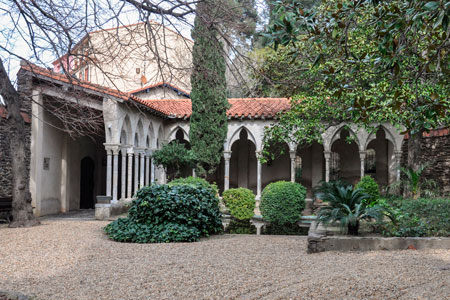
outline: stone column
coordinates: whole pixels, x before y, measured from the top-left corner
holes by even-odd
[[[127,147],[121,147],[121,199],[125,199],[126,195],[126,167],[127,151]]]
[[[256,151],[257,165],[257,192],[256,199],[258,199],[258,201],[261,197],[261,189],[262,171],[262,165],[260,161],[261,155],[261,151]]]
[[[401,165],[402,151],[395,151],[395,158],[396,176],[396,180],[397,182],[400,181],[401,177],[401,171],[400,169]]]
[[[107,161],[106,180],[106,194],[107,196],[111,196],[112,178],[112,149],[109,147],[105,147],[107,154]]]
[[[365,165],[366,151],[360,151],[359,154],[360,154],[361,170],[361,178],[364,177],[365,173]]]
[[[194,167],[192,170],[192,177],[196,178],[194,177],[196,177],[196,172]]]
[[[151,183],[154,183],[155,181],[155,168],[154,161],[152,158],[150,163],[151,165]]]
[[[139,152],[140,160],[140,173],[139,188],[142,188],[144,186],[145,174],[145,153],[142,149],[140,153]]]
[[[139,188],[139,152],[140,151],[136,150],[134,152],[134,193],[136,193]]]
[[[324,151],[325,163],[325,181],[328,182],[329,182],[330,178],[330,167],[331,155],[331,151]]]
[[[230,171],[230,165],[231,151],[225,151],[223,152],[224,158],[224,191],[228,190],[229,189]]]
[[[148,186],[150,181],[150,160],[151,152],[152,151],[148,150],[145,153],[145,185]]]
[[[134,154],[133,149],[134,148],[130,147],[127,152],[128,161],[127,176],[127,198],[129,198],[129,200],[132,196],[132,179],[133,175],[132,173],[133,167],[133,156]]]
[[[296,173],[295,166],[296,155],[296,151],[290,151],[290,163],[291,171],[291,182],[295,182],[295,177]]]
[[[113,153],[113,174],[112,193],[112,202],[117,202],[118,200],[118,175],[119,177],[118,170],[118,156],[120,149],[117,145],[116,147],[114,147],[112,151]]]

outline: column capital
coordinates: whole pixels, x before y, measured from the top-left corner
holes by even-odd
[[[129,147],[128,149],[127,147],[127,154],[128,156],[132,156],[134,153],[134,148],[133,147]]]
[[[289,151],[290,158],[291,160],[295,160],[297,155],[297,152],[294,150],[290,150],[292,151]]]
[[[331,153],[333,152],[329,151],[324,151],[324,155],[326,160],[330,160],[331,158]]]
[[[233,151],[223,151],[223,155],[225,160],[230,160],[232,152]]]
[[[262,150],[257,150],[256,152],[255,150],[257,160],[259,161],[259,160],[262,156]]]
[[[118,154],[119,150],[120,152],[120,148],[119,146],[121,145],[115,144],[110,144],[104,143],[105,149],[107,153],[107,155]]]
[[[362,159],[363,161],[366,157],[367,152],[365,151],[359,151],[361,161]]]
[[[152,155],[153,151],[152,149],[145,149],[144,153],[146,157],[150,157]]]
[[[397,158],[401,158],[401,157],[403,153],[401,150],[396,150],[398,151],[394,151],[396,159]]]

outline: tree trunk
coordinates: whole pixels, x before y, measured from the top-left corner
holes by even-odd
[[[353,225],[349,223],[348,226],[348,235],[354,235],[354,236],[358,235],[359,227],[359,221],[357,221],[355,225]]]
[[[39,222],[33,214],[31,203],[31,195],[29,189],[29,182],[27,174],[26,157],[26,142],[25,138],[26,134],[24,121],[20,110],[22,98],[11,83],[3,64],[2,60],[0,60],[0,93],[6,103],[8,114],[10,152],[13,182],[12,183],[12,211],[13,221],[9,227],[25,227],[37,225]]]
[[[409,134],[408,145],[408,166],[414,170],[415,171],[417,171],[421,164],[421,149],[420,147],[422,143],[424,130],[422,128],[420,131],[414,134]]]

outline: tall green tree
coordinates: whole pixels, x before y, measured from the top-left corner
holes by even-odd
[[[206,0],[198,3],[192,36],[194,40],[193,53],[193,69],[191,77],[192,91],[191,89],[192,115],[190,121],[190,136],[191,146],[198,160],[196,168],[197,174],[204,177],[208,174],[213,173],[219,164],[222,154],[223,146],[227,133],[227,120],[226,111],[229,106],[226,95],[225,62],[222,44],[218,37],[217,22],[215,18],[217,11],[222,7],[214,0]]]
[[[278,17],[271,24],[267,36],[276,48],[289,49],[288,58],[299,66],[305,66],[308,70],[296,79],[303,79],[304,84],[296,85],[299,89],[294,99],[291,111],[281,118],[280,124],[269,131],[268,137],[280,137],[287,134],[298,142],[313,138],[320,139],[320,133],[324,131],[327,125],[344,121],[365,125],[381,122],[389,122],[405,128],[410,137],[408,141],[408,163],[415,171],[420,165],[420,146],[423,132],[450,124],[449,108],[450,76],[450,33],[449,29],[450,1],[364,0],[358,1],[333,0],[325,1],[318,7],[308,10],[297,1],[278,1],[275,10]]]

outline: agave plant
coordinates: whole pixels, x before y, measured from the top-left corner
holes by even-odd
[[[358,233],[360,221],[364,219],[374,219],[379,222],[383,219],[383,208],[379,206],[368,207],[365,200],[370,197],[359,189],[355,189],[350,185],[333,182],[333,183],[322,184],[322,188],[318,188],[319,192],[317,193],[322,200],[328,203],[328,205],[321,208],[318,215],[318,223],[329,224],[333,224],[340,223],[341,228],[348,227],[348,234],[353,235],[357,235]]]

